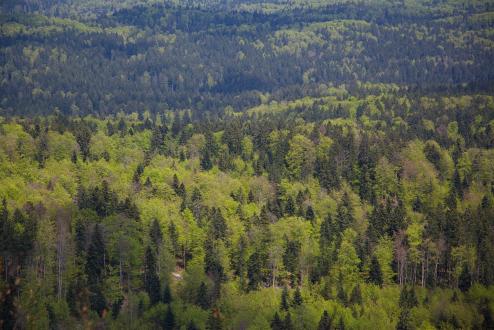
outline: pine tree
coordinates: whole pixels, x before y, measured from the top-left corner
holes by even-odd
[[[305,219],[306,219],[312,222],[313,221],[315,220],[315,214],[313,209],[312,206],[309,205],[305,214]]]
[[[199,329],[195,324],[193,320],[191,320],[188,324],[186,330],[199,330]]]
[[[401,311],[398,322],[396,328],[396,330],[408,330],[411,328],[408,326],[409,318],[409,310],[406,309]]]
[[[290,240],[285,236],[286,246],[283,256],[283,262],[285,266],[286,270],[292,274],[292,279],[295,278],[298,271],[299,263],[299,257],[301,248],[301,244],[298,241]]]
[[[287,286],[284,286],[281,296],[281,300],[280,307],[281,310],[286,310],[286,312],[289,308],[289,294]]]
[[[354,222],[353,209],[350,198],[349,194],[345,191],[343,195],[341,203],[338,206],[337,211],[337,215],[339,227],[339,231],[342,232],[347,228]]]
[[[284,330],[284,323],[281,319],[278,313],[279,312],[275,312],[274,318],[273,319],[270,324],[271,329],[274,330]]]
[[[332,321],[330,317],[328,312],[325,309],[319,322],[317,330],[331,330],[331,325]]]
[[[383,286],[383,280],[381,268],[378,260],[376,256],[373,256],[371,260],[370,268],[369,273],[369,282],[379,286]]]
[[[339,323],[337,329],[340,330],[345,330],[345,324],[343,318],[344,317],[340,317]]]
[[[222,321],[221,316],[219,310],[215,308],[216,309],[213,309],[209,316],[207,321],[206,328],[208,330],[219,330],[223,329]]]
[[[247,264],[247,272],[249,281],[248,284],[248,290],[256,290],[258,286],[263,280],[262,270],[263,266],[262,255],[259,251],[255,251],[249,258]]]
[[[90,148],[91,132],[87,124],[83,121],[76,127],[75,132],[75,136],[76,140],[79,145],[82,157],[84,162],[86,161],[89,156],[90,152]]]
[[[467,264],[464,264],[460,275],[458,281],[458,287],[462,292],[466,292],[470,289],[472,280],[470,272],[468,268]]]
[[[172,301],[172,297],[170,287],[168,283],[166,283],[164,287],[162,298],[162,302],[165,304],[170,304]]]
[[[71,156],[71,160],[73,164],[76,164],[78,159],[77,153],[74,149]]]
[[[355,304],[362,305],[362,295],[361,291],[360,286],[358,283],[353,289],[351,294],[350,297],[350,304]]]
[[[76,256],[81,257],[85,256],[86,240],[86,227],[83,222],[82,219],[78,219],[75,226],[75,250]]]
[[[197,305],[206,310],[210,307],[209,298],[208,288],[204,282],[201,282],[201,283],[198,289],[196,299],[196,305]]]
[[[177,175],[176,172],[173,176],[172,187],[176,194],[178,194],[179,187],[180,183]]]
[[[102,281],[104,268],[106,263],[105,260],[106,251],[105,250],[105,246],[102,235],[100,225],[96,223],[93,233],[89,247],[86,259],[86,272],[89,284],[94,285],[99,283]]]
[[[295,213],[295,205],[292,197],[290,195],[287,199],[287,201],[285,207],[285,213],[289,216],[293,216]]]
[[[347,304],[347,298],[346,293],[343,286],[343,282],[341,272],[340,274],[339,279],[337,287],[337,297],[342,304],[345,305]]]
[[[211,160],[211,156],[208,150],[206,148],[206,150],[202,152],[202,155],[200,164],[202,169],[206,171],[212,169],[213,165]]]
[[[166,330],[171,330],[175,328],[175,316],[172,310],[171,306],[168,306],[163,323],[163,329]]]
[[[294,294],[293,301],[293,306],[299,306],[303,304],[303,300],[300,289],[297,285],[297,287]]]
[[[406,286],[404,286],[400,294],[399,302],[399,306],[404,309],[410,309],[414,307],[418,306],[418,300],[416,296],[415,289],[411,286],[408,290]]]
[[[2,326],[2,329],[15,329],[16,320],[17,314],[16,306],[14,303],[14,298],[16,291],[13,286],[8,286],[4,288],[2,293],[1,291],[0,300],[0,326]]]
[[[91,309],[95,311],[101,316],[103,316],[104,312],[105,311],[107,307],[107,303],[105,298],[101,290],[100,284],[96,286],[93,286],[92,291],[90,297],[90,303]]]
[[[48,143],[48,139],[46,134],[42,134],[39,138],[36,155],[35,156],[36,161],[38,161],[39,168],[43,168],[47,159],[49,156]]]
[[[154,219],[151,224],[150,233],[151,242],[152,242],[154,247],[156,248],[160,247],[163,240],[163,234],[158,220]]]
[[[286,316],[285,317],[283,329],[286,330],[293,330],[294,328],[293,323],[292,321],[290,312],[287,312]]]
[[[175,225],[173,221],[171,221],[168,227],[168,235],[170,239],[170,240],[174,255],[176,255],[180,252],[179,251],[178,232]]]
[[[156,270],[156,262],[154,253],[149,245],[145,251],[144,270],[144,284],[145,290],[148,294],[150,299],[151,304],[155,304],[159,302],[161,293],[160,282]]]

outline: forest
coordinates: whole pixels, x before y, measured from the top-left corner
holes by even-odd
[[[412,329],[494,329],[494,33],[494,1],[441,0],[295,1],[193,1],[10,0],[0,3],[0,329],[271,329],[275,330]]]

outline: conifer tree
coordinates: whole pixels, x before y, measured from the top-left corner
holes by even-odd
[[[145,251],[144,270],[144,285],[145,289],[149,296],[151,304],[155,304],[159,302],[161,293],[160,282],[156,270],[156,261],[154,253],[149,245]]]
[[[376,256],[372,256],[369,272],[369,282],[379,286],[383,286],[383,278],[381,268],[378,260]]]
[[[303,300],[300,289],[297,285],[293,298],[293,305],[295,306],[299,306],[303,304]]]
[[[168,306],[167,311],[164,318],[163,325],[163,329],[166,330],[174,330],[176,325],[175,316],[171,307],[172,306]]]
[[[280,309],[283,310],[287,311],[289,308],[289,294],[287,286],[284,286],[281,296],[281,298]]]
[[[86,272],[89,284],[94,285],[98,284],[102,281],[105,264],[106,264],[105,259],[106,252],[101,230],[100,225],[96,223],[93,233],[89,247],[86,259]]]
[[[318,329],[316,330],[331,330],[331,325],[332,321],[327,310],[324,310],[323,315],[322,315],[318,325]]]

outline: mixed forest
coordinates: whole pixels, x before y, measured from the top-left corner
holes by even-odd
[[[494,1],[441,0],[284,2],[232,1],[135,1],[5,0],[0,6],[0,329],[271,329],[275,330],[412,329],[494,329]]]

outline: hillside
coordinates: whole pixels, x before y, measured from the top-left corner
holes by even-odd
[[[347,1],[239,2],[71,1],[4,1],[0,18],[0,329],[319,329],[494,329],[494,110],[493,75],[494,9],[490,1]]]

